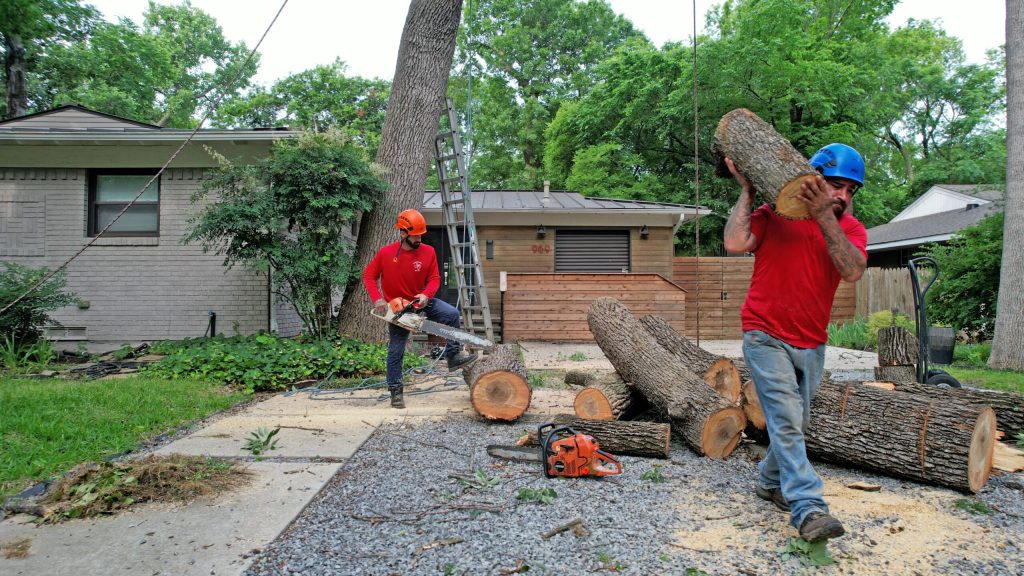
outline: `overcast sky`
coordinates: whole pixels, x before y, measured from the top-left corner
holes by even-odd
[[[408,0],[290,0],[261,48],[261,65],[255,81],[267,85],[284,76],[341,58],[347,63],[349,75],[390,80],[393,76],[402,29],[409,4]],[[909,19],[940,19],[946,32],[962,40],[969,62],[983,62],[986,50],[1003,45],[1005,36],[1005,0],[902,0],[888,22],[895,28]],[[658,46],[668,41],[689,41],[693,31],[692,3],[684,0],[609,0],[612,9],[628,18]],[[253,46],[280,6],[283,0],[192,0],[192,4],[216,18],[229,39]],[[85,0],[95,6],[111,21],[123,16],[139,22],[147,4],[147,0]],[[702,29],[706,10],[717,2],[697,0],[697,28]]]

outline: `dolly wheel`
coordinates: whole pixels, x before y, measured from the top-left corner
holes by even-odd
[[[930,370],[926,379],[926,383],[938,386],[939,387],[946,387],[961,388],[962,386],[960,382],[953,376],[942,370]]]

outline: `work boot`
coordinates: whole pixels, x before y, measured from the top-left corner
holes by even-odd
[[[799,527],[799,531],[800,537],[811,543],[842,536],[845,532],[843,525],[837,519],[830,515],[816,510],[809,513]]]
[[[454,371],[468,366],[478,359],[478,355],[462,352],[458,353],[448,357],[447,364],[449,371]]]
[[[401,386],[397,388],[390,388],[390,401],[391,407],[398,409],[403,409],[406,407],[403,398],[403,390]]]
[[[755,494],[762,499],[773,503],[780,511],[790,512],[790,507],[782,493],[781,488],[766,488],[756,483],[755,488]]]

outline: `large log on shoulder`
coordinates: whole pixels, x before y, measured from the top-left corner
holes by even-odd
[[[550,421],[558,426],[568,426],[577,432],[593,436],[597,441],[601,449],[615,455],[621,455],[660,458],[668,458],[671,438],[671,426],[666,423],[651,422],[586,420],[567,415],[561,414],[553,417]],[[537,444],[537,430],[533,429],[518,444]]]
[[[874,377],[876,381],[897,382],[914,382],[916,379],[916,365],[881,365],[874,368]]]
[[[949,388],[917,383],[912,381],[895,382],[895,390],[936,399],[991,406],[995,413],[997,421],[997,428],[1004,433],[1006,438],[1013,439],[1020,433],[1024,431],[1024,394],[1005,391],[965,387],[961,388]]]
[[[620,420],[644,410],[648,405],[642,395],[634,388],[626,384],[618,374],[613,372],[608,374],[596,375],[586,379],[586,387],[578,392],[574,400],[574,412],[579,418],[597,420]]]
[[[525,367],[515,347],[509,344],[503,344],[495,347],[492,352],[463,370],[465,380],[470,385],[470,399],[475,410],[482,416],[490,420],[514,421],[524,414],[530,405],[532,394]]]
[[[954,401],[933,399],[896,391],[888,391],[856,383],[836,383],[824,382],[812,402],[810,423],[805,438],[809,457],[874,470],[887,474],[972,492],[980,490],[988,480],[992,467],[997,418],[990,407]]]
[[[917,365],[919,356],[919,343],[916,337],[904,328],[899,326],[891,326],[878,329],[878,366]]]
[[[716,176],[731,177],[723,158],[730,158],[738,169],[750,182],[763,199],[774,205],[776,213],[792,219],[809,218],[809,213],[805,204],[797,198],[802,181],[818,174],[806,159],[782,136],[771,126],[749,110],[741,108],[732,111],[724,115],[717,126],[713,143],[713,152],[716,158]]]
[[[627,308],[615,299],[604,297],[594,301],[588,313],[588,323],[597,343],[618,373],[640,391],[657,410],[668,417],[672,426],[694,450],[703,455],[724,458],[731,454],[738,442],[746,422],[742,410],[719,395],[649,335],[641,322],[634,317]]]
[[[678,333],[663,317],[649,315],[645,315],[638,318],[644,327],[659,344],[679,359],[687,367],[721,395],[731,402],[738,403],[740,398],[742,384],[740,374],[732,360],[725,357],[712,354]]]

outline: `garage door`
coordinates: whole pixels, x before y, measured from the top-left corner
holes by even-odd
[[[555,237],[555,272],[630,272],[630,242],[628,230],[575,230],[557,229]]]

